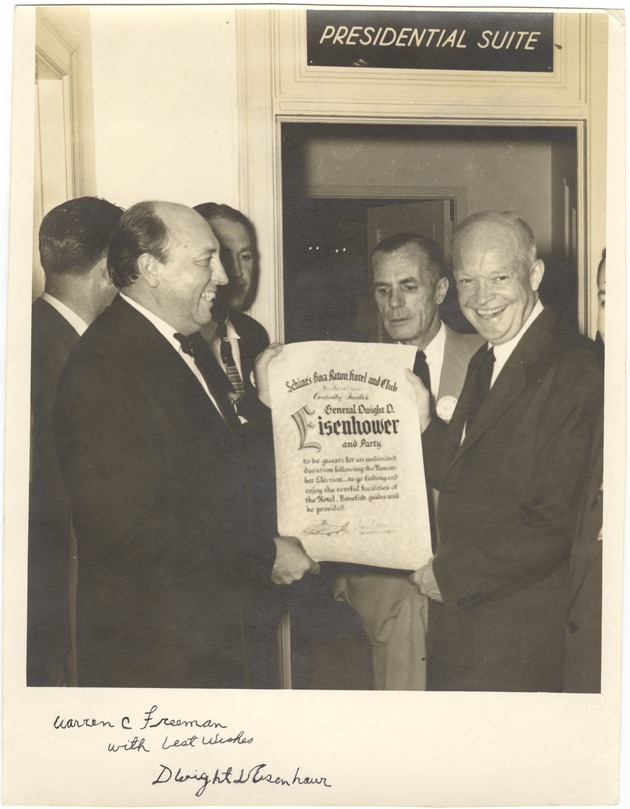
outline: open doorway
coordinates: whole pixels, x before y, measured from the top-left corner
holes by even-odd
[[[282,123],[283,248],[285,341],[322,339],[366,341],[383,339],[370,289],[369,254],[380,238],[391,233],[413,230],[431,237],[443,247],[448,262],[452,229],[470,213],[486,209],[515,210],[532,225],[546,270],[540,297],[565,320],[577,326],[577,246],[580,217],[577,183],[577,133],[575,127],[542,127],[382,124]],[[451,287],[442,308],[442,318],[457,331],[471,330],[458,307],[451,274]]]

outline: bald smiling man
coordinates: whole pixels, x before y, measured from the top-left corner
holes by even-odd
[[[119,295],[85,334],[66,366],[58,388],[55,426],[61,468],[67,485],[78,542],[79,568],[77,626],[78,685],[85,686],[225,688],[250,686],[242,613],[251,594],[268,583],[288,584],[317,569],[295,539],[262,535],[252,504],[254,483],[244,448],[243,429],[222,382],[224,376],[198,330],[210,320],[217,288],[227,280],[219,255],[219,245],[210,227],[198,213],[185,206],[162,202],[142,202],[127,210],[112,238],[107,265]]]

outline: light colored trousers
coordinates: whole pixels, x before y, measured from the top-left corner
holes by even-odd
[[[428,609],[427,597],[421,594],[405,575],[379,573],[351,574],[340,576],[336,579],[334,594],[336,599],[345,601],[355,610],[372,645],[374,680],[375,688],[383,690],[426,690],[426,636]]]

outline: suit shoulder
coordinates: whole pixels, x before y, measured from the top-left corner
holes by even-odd
[[[478,333],[459,333],[447,327],[447,339],[454,351],[468,359],[470,359],[485,342],[483,338]]]
[[[588,402],[594,407],[600,407],[603,401],[604,385],[603,366],[594,342],[561,323],[555,323],[535,365],[539,379],[551,375],[551,389],[557,397],[577,406],[581,403]]]
[[[555,351],[559,359],[563,363],[573,367],[587,369],[597,374],[603,372],[603,366],[598,349],[594,341],[582,335],[576,330],[557,320],[552,328],[549,341],[551,346]]]
[[[59,362],[63,364],[79,339],[78,333],[64,317],[53,307],[42,299],[35,299],[32,309],[31,334],[31,353],[34,362]]]
[[[240,336],[255,342],[258,345],[262,345],[263,348],[269,345],[269,337],[265,327],[251,316],[241,312],[234,312],[229,315],[236,330]]]

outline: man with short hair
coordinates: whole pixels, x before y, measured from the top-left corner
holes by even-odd
[[[202,216],[186,206],[163,202],[141,202],[126,211],[108,251],[110,274],[120,294],[86,334],[66,366],[59,384],[55,423],[60,463],[68,488],[79,546],[78,651],[79,686],[224,688],[248,686],[247,651],[243,643],[242,605],[253,591],[269,579],[286,585],[317,569],[295,538],[261,536],[253,505],[252,480],[239,422],[221,383],[222,374],[198,330],[209,321],[218,286],[227,283],[216,238]]]
[[[432,409],[440,419],[450,420],[464,381],[469,359],[483,342],[477,335],[455,333],[441,321],[439,309],[448,289],[443,252],[433,240],[415,233],[403,233],[386,237],[378,243],[371,256],[374,295],[385,330],[391,339],[418,348],[414,370],[431,391]],[[425,659],[426,600],[408,580],[408,573],[367,570],[363,573],[348,575],[339,581],[337,589],[358,613],[372,645],[375,687],[381,689],[412,690],[424,689],[426,676]],[[432,506],[432,494],[429,487],[428,494]]]
[[[93,197],[83,197],[67,201],[49,211],[42,221],[39,232],[40,261],[46,275],[45,292],[34,301],[32,309],[31,376],[31,453],[29,523],[27,684],[33,686],[67,685],[73,678],[69,655],[71,646],[71,590],[74,579],[73,560],[74,552],[67,495],[60,476],[52,432],[52,410],[58,379],[72,349],[88,326],[113,298],[115,291],[108,274],[106,263],[109,240],[124,211],[106,200]]]
[[[250,307],[256,294],[259,272],[259,260],[256,235],[253,225],[247,217],[239,211],[227,205],[210,202],[195,206],[195,210],[203,216],[212,229],[220,245],[221,260],[227,275],[228,283],[219,288],[213,310],[213,320],[201,329],[202,334],[206,337],[218,362],[228,377],[232,388],[231,397],[235,402],[238,410],[246,416],[248,406],[257,401],[256,391],[252,384],[252,375],[256,358],[269,344],[269,338],[264,327],[244,311]]]
[[[508,691],[560,691],[563,687],[564,640],[569,590],[569,557],[587,466],[602,407],[602,373],[591,342],[566,328],[539,300],[538,291],[544,271],[530,226],[512,213],[486,212],[472,215],[458,226],[453,237],[453,261],[460,308],[487,343],[472,358],[458,403],[448,428],[432,417],[428,393],[417,383],[426,466],[430,481],[441,491],[437,519],[439,542],[434,558],[411,578],[430,599],[427,655],[430,690]]]

